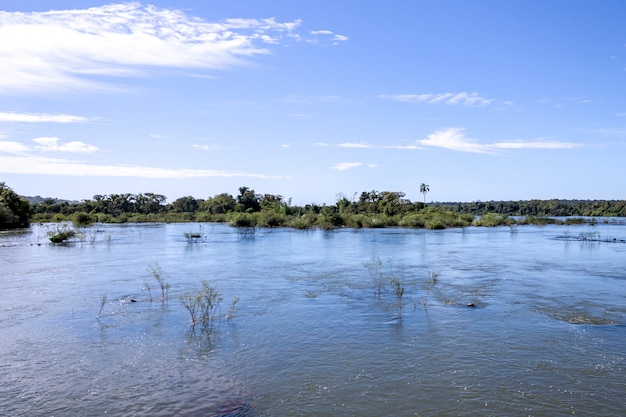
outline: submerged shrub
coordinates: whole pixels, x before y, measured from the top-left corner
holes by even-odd
[[[307,213],[300,216],[293,217],[289,223],[289,226],[298,229],[309,229],[315,227],[317,219],[317,215],[309,213]]]
[[[49,238],[52,243],[64,243],[77,237],[78,237],[78,232],[74,229],[70,228],[66,225],[62,225],[64,226],[58,227],[53,231],[49,231],[48,234]]]
[[[285,215],[281,214],[271,211],[262,211],[259,216],[258,221],[258,225],[262,227],[278,227],[283,226],[287,223]]]
[[[163,302],[168,299],[170,285],[163,276],[162,271],[157,262],[155,265],[148,268],[148,270],[158,283],[158,284],[161,289],[161,301]]]
[[[515,223],[515,220],[510,218],[506,215],[502,215],[495,213],[486,213],[480,217],[475,220],[474,223],[476,226],[495,227],[495,226],[510,225]]]
[[[255,227],[257,224],[256,218],[252,215],[248,213],[235,213],[231,218],[229,222],[230,225],[236,227]]]
[[[75,227],[83,227],[88,226],[94,223],[95,219],[87,213],[83,212],[76,212],[72,217],[72,221]]]
[[[194,294],[184,294],[179,297],[180,301],[190,314],[193,326],[200,323],[203,324],[208,324],[216,318],[219,310],[219,305],[222,300],[221,296],[215,287],[213,287],[206,281],[202,281],[202,288]],[[238,299],[234,299],[229,310],[229,314],[231,317]]]

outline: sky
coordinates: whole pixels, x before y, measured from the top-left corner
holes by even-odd
[[[412,201],[421,201],[420,184],[428,184],[427,202],[551,199],[626,199],[626,3],[621,0],[471,0],[399,0],[388,2],[369,0],[159,0],[144,2],[0,0],[0,180],[20,195],[82,200],[98,195],[151,192],[166,195],[168,203],[188,195],[202,200],[224,192],[236,196],[244,185],[257,193],[279,195],[295,204],[334,204],[339,197],[356,198],[364,191],[399,191]]]

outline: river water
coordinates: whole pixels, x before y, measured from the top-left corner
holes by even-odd
[[[322,230],[260,229],[245,232],[220,224],[162,224],[97,226],[87,229],[81,242],[52,246],[45,235],[57,225],[33,225],[29,230],[0,233],[0,415],[13,416],[339,416],[624,416],[626,407],[626,226],[619,223],[575,226],[534,226],[452,229],[437,231],[402,229]],[[221,312],[225,316],[234,297],[239,299],[232,317],[215,320],[210,327],[190,325],[190,316],[177,297],[198,290],[205,279],[222,295]],[[158,268],[170,287],[167,301],[160,301],[161,290],[148,268]]]

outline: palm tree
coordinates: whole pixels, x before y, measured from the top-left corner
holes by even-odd
[[[424,183],[423,182],[420,186],[420,194],[421,192],[424,196],[424,205],[426,202],[426,195],[430,190],[428,185]]]

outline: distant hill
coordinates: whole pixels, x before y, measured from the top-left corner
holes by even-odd
[[[62,203],[77,204],[81,202],[74,200],[68,200],[60,199],[56,198],[46,197],[45,198],[38,195],[33,197],[31,196],[20,196],[29,202],[31,204],[40,204],[46,201],[50,204],[58,204]]]

